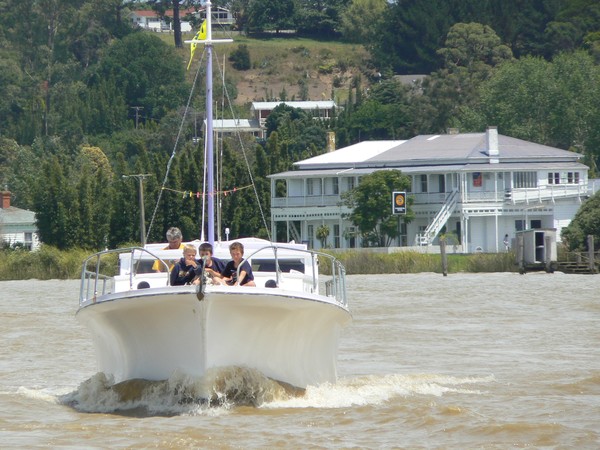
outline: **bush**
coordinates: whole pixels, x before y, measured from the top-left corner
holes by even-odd
[[[229,58],[229,60],[234,68],[238,70],[248,70],[252,67],[250,59],[250,54],[248,48],[246,44],[240,44],[237,49],[232,52]]]

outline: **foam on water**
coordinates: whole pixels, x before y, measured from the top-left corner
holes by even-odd
[[[288,408],[341,408],[354,406],[379,405],[398,397],[429,396],[437,397],[452,393],[480,395],[481,387],[496,381],[493,376],[471,377],[455,377],[446,375],[424,374],[405,374],[369,375],[340,379],[337,383],[309,386],[306,390],[294,388],[269,379],[256,370],[238,367],[228,367],[209,371],[202,379],[176,372],[169,380],[159,381],[136,379],[115,384],[112,377],[99,373],[81,383],[75,391],[58,393],[43,389],[38,390],[21,387],[18,394],[38,400],[70,406],[81,412],[112,413],[135,416],[212,415],[227,414],[233,407],[250,406],[269,409]]]
[[[480,389],[474,389],[474,385],[484,385],[495,381],[494,376],[460,378],[451,376],[426,374],[422,375],[411,375],[389,374],[387,375],[369,375],[351,378],[342,378],[335,384],[325,384],[315,387],[309,386],[304,396],[275,400],[263,406],[270,408],[304,408],[308,407],[327,408],[337,408],[381,404],[397,397],[407,397],[416,395],[433,396],[441,396],[447,393],[481,394]]]
[[[168,380],[158,381],[136,379],[114,384],[113,378],[102,373],[98,373],[80,384],[75,391],[55,396],[48,395],[47,401],[53,400],[68,405],[82,412],[118,413],[137,416],[158,415],[182,415],[221,414],[236,406],[259,406],[266,403],[303,394],[305,390],[299,390],[271,380],[256,370],[238,367],[227,367],[208,371],[203,378],[192,377],[181,373],[174,373]],[[27,395],[42,395],[40,391],[29,391]]]

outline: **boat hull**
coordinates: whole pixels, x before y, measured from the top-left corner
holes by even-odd
[[[286,291],[282,289],[208,286],[202,294],[195,285],[130,291],[125,293],[108,295],[95,302],[84,303],[77,313],[77,319],[91,330],[100,371],[113,376],[116,383],[131,379],[165,380],[177,372],[201,378],[208,369],[235,366],[253,368],[270,378],[299,388],[335,381],[338,339],[342,328],[352,320],[346,308],[323,296]]]

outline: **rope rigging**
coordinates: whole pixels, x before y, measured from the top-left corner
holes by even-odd
[[[187,196],[200,198],[201,197],[203,201],[202,209],[201,230],[204,230],[204,213],[205,207],[204,200],[210,195],[215,195],[218,200],[217,224],[220,224],[220,195],[226,196],[235,192],[252,187],[264,227],[267,233],[268,241],[272,241],[270,227],[268,226],[264,212],[251,169],[250,164],[245,146],[239,131],[236,132],[239,144],[246,166],[250,182],[248,186],[236,187],[230,190],[221,190],[222,166],[223,144],[221,138],[221,149],[220,154],[221,158],[217,158],[217,171],[218,175],[217,188],[213,193],[206,193],[206,175],[207,167],[204,168],[204,175],[203,192],[180,191],[166,187],[167,182],[172,163],[177,153],[178,146],[182,135],[185,122],[189,112],[195,88],[201,71],[204,66],[203,63],[206,53],[206,48],[204,48],[194,79],[182,117],[172,152],[167,165],[165,174],[148,229],[146,235],[146,242],[150,235],[154,224],[161,199],[163,191],[170,191],[182,194],[184,198]],[[223,95],[226,97],[231,117],[235,117],[233,109],[230,95],[225,82],[223,81]],[[225,62],[222,67],[219,63],[219,59],[215,52],[215,59],[217,62],[217,69],[222,79],[224,80],[224,72]],[[206,141],[205,139],[204,159],[206,162]],[[222,114],[225,108],[223,99],[222,106]],[[218,237],[220,238],[220,228]]]

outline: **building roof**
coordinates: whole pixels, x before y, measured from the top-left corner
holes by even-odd
[[[419,135],[407,141],[375,141],[357,144],[293,164],[301,170],[328,169],[338,170],[362,168],[396,168],[406,171],[411,168],[430,172],[446,166],[454,170],[460,170],[460,166],[480,165],[479,169],[473,168],[469,170],[479,170],[494,171],[518,167],[505,164],[516,164],[524,169],[529,168],[536,170],[533,165],[538,164],[546,168],[552,163],[560,163],[560,168],[573,162],[580,170],[587,167],[577,163],[582,156],[580,154],[498,134],[498,156],[493,158],[499,162],[492,164],[487,147],[486,133],[464,133],[462,134],[434,135]]]
[[[399,140],[397,141],[365,141],[345,147],[341,149],[320,155],[293,164],[299,167],[307,165],[339,163],[352,163],[361,162],[374,157],[392,148],[405,142]]]
[[[285,101],[263,102],[252,102],[252,110],[271,110],[280,105],[281,104],[285,104],[290,107],[304,109],[312,110],[319,109],[330,109],[337,106],[333,100],[329,100],[325,101]]]
[[[31,225],[35,224],[35,213],[31,211],[11,206],[7,208],[0,208],[0,227],[3,225]]]

